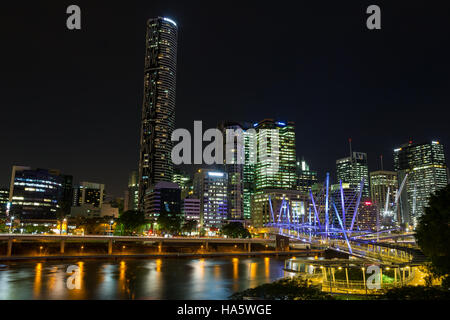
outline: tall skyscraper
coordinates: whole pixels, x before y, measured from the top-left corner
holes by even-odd
[[[382,171],[378,171],[370,172],[370,181],[371,199],[373,203],[377,208],[379,215],[380,219],[380,223],[386,223],[390,224],[394,217],[393,207],[398,186],[397,173],[392,171],[380,170]],[[386,203],[388,191],[389,191],[389,199],[386,213]]]
[[[394,150],[394,167],[398,174],[398,181],[402,181],[408,173],[405,188],[401,194],[400,199],[398,218],[400,223],[414,227],[417,222],[417,218],[424,213],[424,210],[428,203],[429,196],[436,191],[445,187],[448,183],[447,168],[444,152],[443,145],[436,141],[429,143],[414,143],[410,142]]]
[[[233,220],[240,220],[244,218],[244,201],[243,194],[244,184],[243,180],[244,170],[244,132],[243,128],[239,123],[233,122],[224,122],[219,125],[219,129],[222,131],[224,139],[224,168],[228,178],[227,193],[228,215],[228,219]],[[233,146],[227,147],[227,139],[233,139]],[[237,134],[241,134],[239,138],[234,136],[234,131]],[[227,138],[227,130],[229,131],[231,137]],[[227,151],[229,153],[228,157],[231,158],[227,160]]]
[[[350,156],[345,158],[339,159],[336,162],[337,181],[338,183],[341,179],[343,183],[348,183],[352,187],[359,191],[360,183],[364,177],[364,183],[362,193],[362,197],[369,197],[369,177],[367,157],[367,153],[357,152],[351,152]]]
[[[255,192],[255,172],[256,166],[257,148],[256,131],[252,130],[246,130],[244,133],[244,153],[243,180],[243,209],[244,219],[251,219],[252,205],[252,198]]]
[[[200,200],[200,223],[202,227],[219,228],[225,223],[228,213],[227,193],[228,189],[227,187],[228,179],[227,173],[218,171],[211,169],[199,169],[194,176],[194,196]]]
[[[256,191],[260,191],[266,189],[280,189],[295,190],[297,182],[296,169],[295,129],[294,122],[287,122],[276,121],[272,119],[266,119],[253,125],[257,133],[257,156],[255,182]],[[271,152],[276,149],[271,146],[276,142],[276,134],[278,134],[278,151]],[[278,170],[274,170],[272,165],[275,157],[278,164]],[[271,157],[260,157],[264,153]]]
[[[167,18],[159,17],[147,20],[146,45],[144,75],[144,89],[142,113],[141,128],[139,172],[139,205],[142,210],[144,198],[147,188],[161,181],[172,181],[173,165],[171,158],[172,143],[171,137],[175,124],[176,71],[177,59],[177,46],[178,28],[175,22]]]

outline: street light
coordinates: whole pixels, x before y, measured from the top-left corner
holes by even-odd
[[[14,216],[11,216],[10,227],[10,228],[9,232],[12,233],[12,229],[14,218]]]
[[[110,222],[110,235],[113,235],[112,226],[114,222],[112,219]]]

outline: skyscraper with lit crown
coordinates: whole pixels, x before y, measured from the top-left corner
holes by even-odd
[[[161,181],[171,181],[173,170],[171,155],[172,146],[171,137],[175,124],[176,69],[177,61],[177,46],[178,28],[175,22],[167,18],[159,17],[147,20],[144,77],[144,89],[142,113],[140,147],[139,174],[139,207],[143,209],[144,194],[149,187]]]

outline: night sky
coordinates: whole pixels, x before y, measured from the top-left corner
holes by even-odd
[[[0,186],[8,186],[12,164],[59,169],[74,176],[75,181],[105,182],[108,193],[123,197],[129,172],[138,166],[141,109],[142,105],[145,34],[145,22],[149,17],[165,16],[175,20],[180,28],[178,57],[176,126],[192,130],[194,120],[204,120],[204,128],[214,127],[219,120],[254,121],[271,118],[296,122],[297,156],[302,156],[323,176],[328,169],[334,175],[336,159],[349,155],[348,138],[353,139],[353,151],[368,152],[370,171],[379,169],[379,155],[384,154],[384,169],[392,169],[393,149],[408,141],[441,141],[450,159],[450,5],[443,1],[273,1],[170,1],[120,2],[71,0],[5,4],[0,8],[0,91],[1,120],[0,125]],[[73,32],[66,28],[66,8],[71,4],[80,5],[82,13],[82,30]],[[382,29],[371,31],[366,28],[366,7],[371,4],[380,5],[382,13]]]

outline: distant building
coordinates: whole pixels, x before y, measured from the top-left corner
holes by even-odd
[[[80,206],[72,207],[71,210],[71,217],[98,218],[104,218],[108,217],[113,218],[119,218],[119,208],[112,207],[112,205],[108,203],[104,203],[101,208],[97,207],[92,204],[84,204]]]
[[[127,191],[125,192],[124,203],[124,212],[130,210],[136,211],[138,210],[139,200],[139,195],[138,172],[136,171],[132,171],[129,177]]]
[[[360,183],[364,177],[364,182],[362,194],[363,197],[370,197],[369,188],[369,175],[367,157],[367,153],[357,152],[352,152],[350,157],[339,159],[336,162],[337,181],[342,180],[343,183],[348,183],[359,191]]]
[[[431,194],[445,187],[448,183],[447,167],[445,157],[443,145],[436,141],[429,143],[413,143],[411,141],[394,150],[394,166],[395,170],[398,174],[398,179],[399,183],[408,175],[406,182],[405,188],[400,196],[400,203],[398,217],[400,223],[410,226],[415,227],[417,223],[417,219],[423,214],[429,198]]]
[[[255,182],[256,167],[257,151],[257,135],[255,130],[246,130],[244,133],[244,154],[243,177],[243,213],[244,219],[251,220],[252,204],[252,199],[256,189]]]
[[[64,194],[64,190],[65,176],[61,174],[59,170],[49,169],[33,169],[29,167],[13,166],[12,170],[9,194],[9,201],[11,204],[11,210],[10,214],[22,220],[47,219],[55,219],[59,216],[64,215],[62,204],[65,203]]]
[[[219,228],[224,224],[227,219],[228,211],[227,206],[228,208],[227,194],[228,190],[227,185],[228,181],[228,177],[227,173],[218,171],[211,169],[199,169],[194,176],[194,197],[200,199],[200,223],[202,227],[211,228],[209,227]]]
[[[200,222],[200,214],[201,208],[200,199],[192,198],[186,198],[183,200],[182,211],[186,220],[194,220],[198,222]]]
[[[309,166],[303,158],[301,161],[297,161],[296,167],[297,181],[297,190],[301,191],[305,193],[308,193],[311,188],[314,184],[318,182],[317,173],[318,172],[312,171],[310,170]]]
[[[340,184],[335,184],[331,185],[330,190],[330,204],[331,202],[330,211],[330,223],[336,228],[341,228],[339,221],[336,215],[336,209],[338,212],[345,229],[350,229],[353,220],[353,229],[357,229],[356,216],[354,222],[353,219],[358,199],[358,192],[352,184],[348,183],[342,183],[342,188],[344,199],[344,210],[342,210],[341,191]],[[365,198],[362,195],[361,199]]]
[[[286,206],[287,203],[290,210],[289,214],[295,216],[299,222],[307,222],[307,218],[306,214],[308,206],[309,197],[303,192],[296,190],[266,189],[255,194],[253,198],[252,209],[253,210],[252,221],[253,226],[259,228],[263,227],[268,223],[272,223],[272,217],[271,208],[272,208],[275,220],[277,221],[280,210],[284,200]]]
[[[145,196],[144,203],[144,212],[146,217],[154,221],[156,221],[160,215],[164,214],[171,215],[181,215],[181,191],[180,187],[176,184],[171,182],[164,181],[160,181],[155,185],[148,188]]]
[[[397,173],[392,171],[386,171],[375,171],[370,173],[370,182],[371,198],[374,203],[379,211],[380,219],[383,224],[386,223],[391,224],[390,222],[394,217],[393,207],[398,186]],[[388,200],[387,212],[385,212],[386,208],[386,200]],[[389,190],[389,200],[386,198]]]
[[[0,188],[0,215],[2,215],[6,214],[7,206],[7,204],[9,200],[9,189],[7,188]]]
[[[370,198],[362,200],[359,207],[359,211],[357,217],[356,226],[361,230],[373,230],[373,231],[377,229],[377,219],[378,209],[376,204],[372,202]]]
[[[243,179],[244,171],[244,131],[242,126],[235,122],[224,122],[219,125],[219,129],[223,132],[224,167],[228,177],[227,192],[228,215],[228,219],[233,220],[242,220],[244,217],[244,200],[243,195],[244,183]],[[227,148],[227,139],[229,139],[234,143]],[[227,138],[227,131],[227,129],[231,137]],[[227,162],[227,152],[229,151],[229,158]]]
[[[172,182],[176,183],[180,188],[181,190],[181,199],[184,199],[190,195],[193,191],[193,183],[192,179],[190,175],[177,168],[174,168],[173,179],[172,177]]]
[[[79,187],[74,189],[73,202],[73,206],[80,206],[86,204],[91,204],[96,207],[101,208],[103,204],[105,197],[105,185],[97,183],[89,182],[81,182]]]

